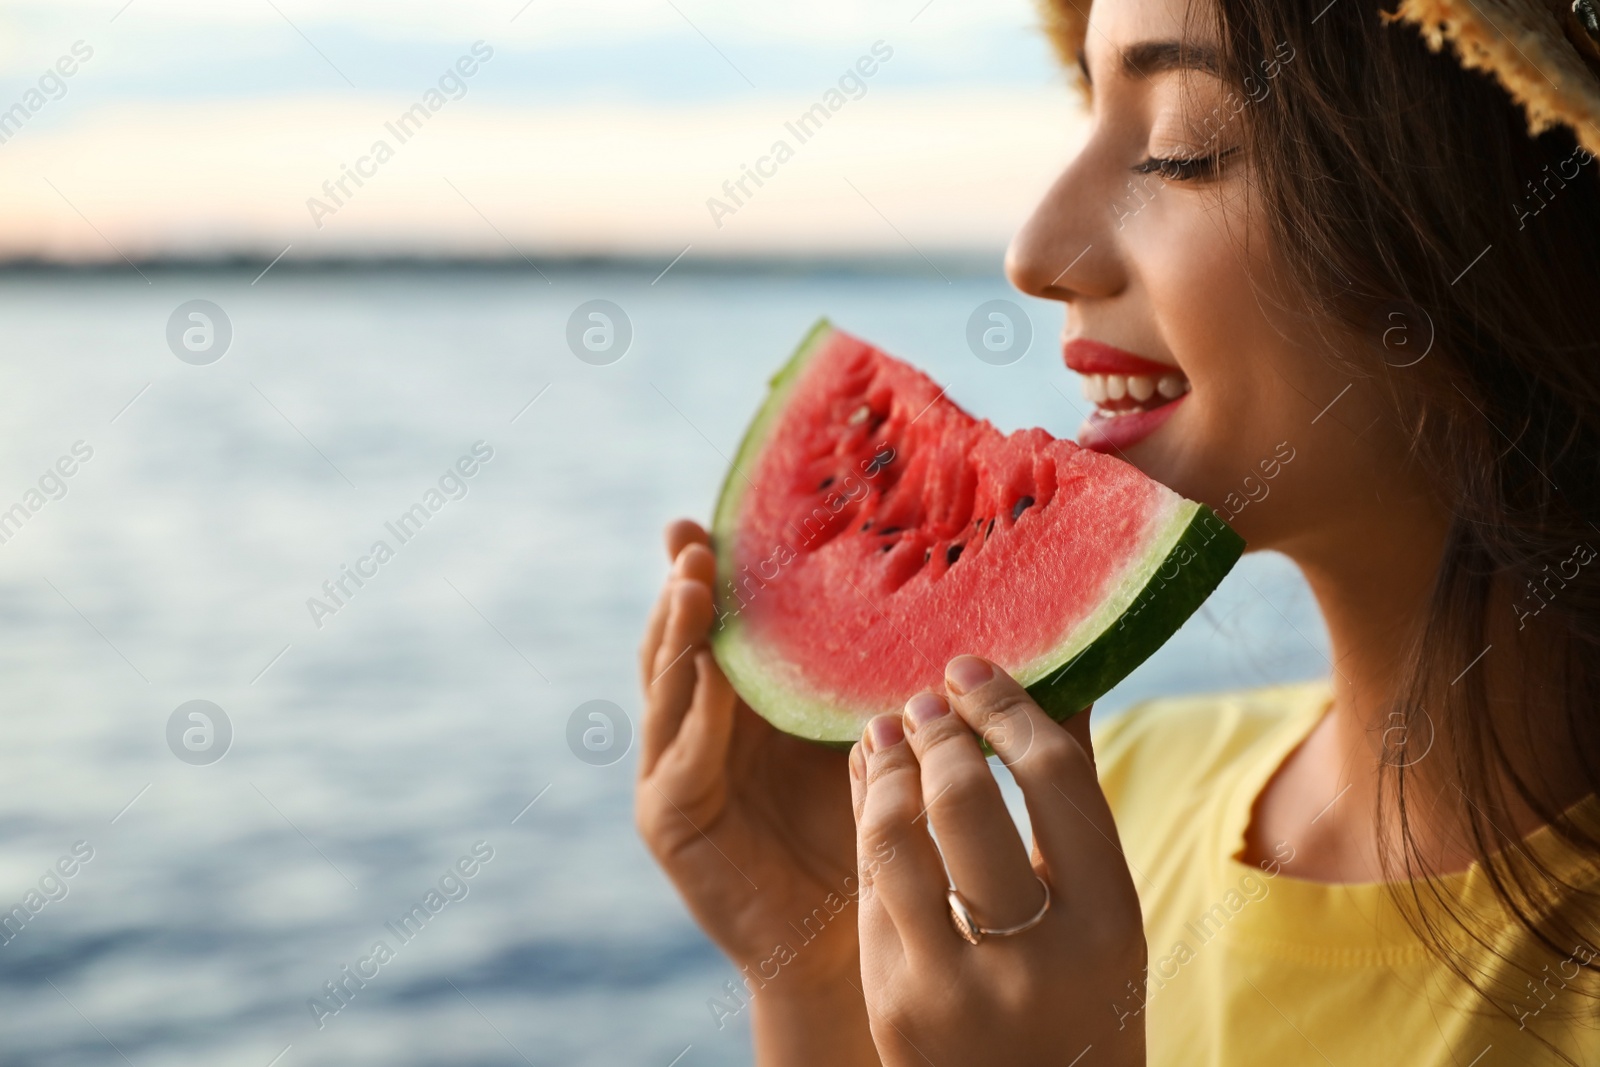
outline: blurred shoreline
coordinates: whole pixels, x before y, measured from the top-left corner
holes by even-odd
[[[453,272],[470,271],[517,274],[642,273],[665,278],[677,273],[703,276],[818,275],[900,276],[937,273],[950,277],[991,277],[1002,273],[1004,249],[986,251],[949,252],[921,255],[803,254],[684,256],[674,263],[672,255],[617,255],[600,253],[550,256],[461,256],[439,255],[389,256],[339,256],[274,260],[271,256],[245,252],[215,256],[80,260],[33,257],[0,258],[0,276],[34,274],[108,276],[135,270],[167,274],[264,272],[301,274]]]

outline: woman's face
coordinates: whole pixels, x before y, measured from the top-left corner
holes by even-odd
[[[1296,56],[1287,45],[1246,85],[1228,86],[1206,66],[1217,40],[1208,26],[1184,23],[1185,0],[1095,0],[1085,44],[1084,66],[1093,87],[1092,126],[1086,145],[1061,174],[1011,244],[1007,265],[1012,282],[1025,292],[1065,302],[1064,355],[1068,365],[1086,375],[1084,411],[1097,407],[1080,432],[1080,443],[1121,456],[1176,491],[1213,506],[1255,547],[1286,547],[1299,535],[1372,512],[1375,494],[1395,487],[1404,446],[1397,433],[1379,427],[1376,391],[1339,369],[1307,323],[1286,311],[1296,306],[1270,244],[1261,197],[1251,192],[1251,164],[1240,149],[1244,111],[1280,88],[1276,80]],[[1349,347],[1368,344],[1352,332]]]

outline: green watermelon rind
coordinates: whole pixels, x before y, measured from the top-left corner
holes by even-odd
[[[823,318],[818,320],[800,343],[791,357],[769,380],[769,393],[756,417],[746,431],[721,488],[713,520],[713,533],[729,537],[733,532],[745,490],[749,485],[746,469],[758,458],[767,438],[771,424],[783,411],[788,393],[804,368],[834,330],[830,320]],[[722,553],[717,556],[719,589],[725,578],[732,580],[731,561]],[[724,574],[724,564],[730,564],[730,569]]]
[[[1177,533],[1163,553],[1164,535],[1122,579],[1117,596],[1108,599],[1079,631],[1093,633],[1097,623],[1104,623],[1095,638],[1069,656],[1057,656],[1055,664],[1035,680],[1019,676],[1029,693],[1052,718],[1062,720],[1089,706],[1151,656],[1197,611],[1243,554],[1246,542],[1208,506],[1184,499],[1179,509],[1179,518],[1167,525],[1165,533]],[[1131,588],[1137,590],[1131,598],[1121,595]]]
[[[1112,594],[1073,629],[1074,637],[1011,673],[1048,714],[1061,721],[1093,703],[1162,646],[1203,603],[1244,552],[1245,541],[1205,505],[1180,498],[1142,555],[1130,561]],[[710,644],[721,668],[741,697],[780,730],[840,749],[854,744],[870,715],[900,710],[846,708],[784,683],[784,665],[773,662],[770,651],[744,637],[744,625],[736,613],[720,613]],[[813,327],[784,366],[771,378],[769,395],[743,439],[719,494],[712,530],[714,547],[732,539],[748,482],[746,472],[756,461],[796,379],[832,332],[831,322],[823,318]],[[731,553],[717,551],[717,590],[730,588],[734,578]]]

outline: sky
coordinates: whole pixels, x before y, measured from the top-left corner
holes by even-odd
[[[356,255],[556,256],[565,255],[920,254],[997,252],[1077,144],[1084,120],[1040,32],[1031,0],[822,0],[804,5],[700,0],[452,0],[451,4],[369,0],[0,0],[0,257],[87,261],[235,254],[302,259]]]

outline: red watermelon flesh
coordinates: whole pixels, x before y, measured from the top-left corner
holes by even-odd
[[[1244,544],[1209,509],[1185,500],[1120,460],[1031,429],[1006,434],[965,412],[922,372],[823,322],[779,374],[728,475],[714,522],[719,620],[712,647],[745,701],[781,728],[822,742],[852,742],[871,715],[897,709],[919,690],[941,686],[945,662],[961,653],[976,652],[1007,668],[1057,717],[1081,709],[1159,646],[1201,602],[1238,556]]]

